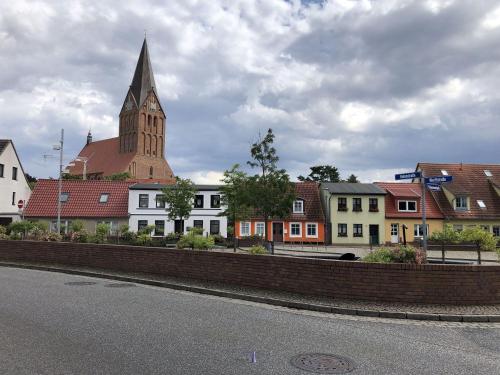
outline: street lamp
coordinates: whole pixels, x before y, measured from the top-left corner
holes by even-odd
[[[60,151],[59,177],[58,190],[58,197],[57,218],[57,233],[60,234],[61,230],[61,206],[62,184],[63,162],[63,157],[64,135],[64,129],[61,129],[61,137],[58,145],[53,145],[53,150]]]
[[[333,194],[329,193],[329,189],[327,187],[323,187],[323,190],[327,192],[329,195],[327,207],[327,222],[328,240],[332,242],[333,243],[332,236],[332,232],[331,213],[331,205],[330,207],[332,196],[333,198]]]

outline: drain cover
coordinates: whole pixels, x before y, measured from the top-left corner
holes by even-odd
[[[121,288],[134,287],[137,285],[126,283],[114,283],[110,284],[106,284],[105,287],[116,288]]]
[[[306,354],[300,354],[292,358],[290,362],[293,366],[306,371],[321,374],[343,374],[351,372],[355,369],[355,365],[353,361],[347,358],[335,355],[318,353],[308,353]]]
[[[98,283],[94,282],[78,281],[77,281],[73,282],[66,282],[65,285],[74,286],[79,286],[94,285]]]

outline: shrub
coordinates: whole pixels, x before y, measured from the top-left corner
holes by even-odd
[[[226,243],[226,239],[221,235],[219,234],[215,234],[217,235],[213,235],[214,240],[216,244],[224,244]]]
[[[174,241],[176,242],[181,238],[182,234],[180,233],[170,232],[172,233],[168,233],[165,237],[165,240],[168,242]]]
[[[194,249],[208,249],[213,247],[215,243],[214,238],[211,236],[204,237],[203,235],[198,234],[200,228],[191,228],[187,234],[181,236],[179,240],[176,245],[179,249],[189,248]]]
[[[81,231],[76,231],[71,233],[69,238],[71,242],[82,243],[84,243],[88,242],[89,238],[88,232],[84,229],[79,230]]]
[[[471,242],[477,245],[481,250],[486,251],[495,251],[496,247],[497,241],[491,232],[482,229],[478,227],[468,228],[461,232],[460,235],[461,240],[465,242]]]
[[[109,234],[110,230],[110,224],[100,223],[96,225],[96,232],[95,237],[96,243],[105,243]]]
[[[7,230],[7,228],[3,226],[0,225],[0,239],[8,239]]]
[[[362,259],[364,262],[373,263],[392,263],[392,257],[391,250],[385,247],[381,247],[372,251]]]
[[[146,233],[141,233],[143,234],[138,234],[135,240],[135,244],[141,246],[148,246],[152,244],[152,239],[150,235]]]
[[[81,220],[74,220],[71,224],[69,229],[71,233],[72,232],[82,232],[84,229],[84,222]]]
[[[363,258],[363,262],[376,263],[399,263],[422,264],[426,261],[425,257],[425,253],[422,249],[417,249],[411,246],[406,246],[400,245],[399,247],[391,248],[382,247],[375,250],[371,252]]]
[[[62,240],[62,235],[58,233],[52,232],[48,232],[50,233],[46,233],[43,239],[44,241],[59,242]]]
[[[137,234],[139,235],[143,234],[147,234],[147,235],[151,236],[152,232],[154,231],[155,227],[154,225],[149,225],[145,227],[139,230],[138,230]]]
[[[33,222],[25,220],[19,220],[21,221],[16,221],[9,224],[9,232],[11,233],[18,234],[21,236],[28,234],[28,232],[34,228],[34,226]]]
[[[258,245],[254,245],[249,249],[248,253],[254,255],[259,255],[266,254],[268,253],[265,247]]]
[[[454,243],[458,243],[461,239],[460,233],[454,230],[450,224],[446,224],[444,227],[443,231],[437,231],[433,232],[431,236],[430,235],[429,240],[438,242],[443,244]]]

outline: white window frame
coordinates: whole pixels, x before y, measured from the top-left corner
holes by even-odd
[[[486,205],[483,200],[477,200],[477,202],[478,206],[482,209],[486,209]]]
[[[457,196],[455,199],[455,209],[458,210],[468,210],[468,200],[466,196]],[[460,199],[460,202],[465,202],[465,206],[458,206],[458,203]]]
[[[263,222],[256,222],[255,225],[255,235],[259,235],[263,237],[265,234],[265,223]],[[260,232],[258,229],[259,226],[262,226],[262,233],[258,233]]]
[[[103,204],[108,203],[110,195],[109,193],[101,193],[99,200],[99,203]]]
[[[307,222],[306,225],[305,230],[306,228],[306,237],[311,238],[318,238],[318,223],[312,222]],[[314,226],[315,228],[315,235],[309,235],[309,230],[308,230],[310,225]]]
[[[293,213],[304,213],[304,202],[305,201],[297,199],[299,200],[295,200],[293,204]],[[296,208],[296,204],[299,203],[300,203],[301,208],[298,211]]]
[[[418,211],[418,207],[417,202],[416,200],[398,200],[397,202],[398,208],[398,212],[416,212]],[[414,202],[415,204],[415,210],[409,210],[408,207],[408,203],[410,202]],[[406,208],[405,210],[401,210],[399,206],[400,202],[405,202]]]
[[[422,227],[423,229],[423,224],[414,224],[414,238],[423,238],[423,234]],[[429,224],[426,224],[427,232],[427,236],[429,236]],[[418,229],[418,234],[416,234],[417,232],[417,227]],[[422,232],[422,234],[419,233]]]
[[[290,222],[289,225],[289,236],[295,238],[302,237],[302,227],[301,222]],[[292,229],[292,225],[298,225],[299,227],[299,234],[293,234]]]
[[[493,225],[492,228],[492,232],[495,237],[500,237],[500,225]]]
[[[241,237],[246,236],[250,236],[251,234],[251,223],[247,221],[243,221],[241,222],[240,223],[240,235]],[[245,228],[247,224],[248,226],[248,232],[246,233],[243,232],[243,228],[245,225]]]

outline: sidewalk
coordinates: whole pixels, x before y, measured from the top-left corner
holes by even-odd
[[[402,319],[466,322],[500,322],[500,305],[435,305],[391,303],[345,300],[332,298],[303,295],[292,293],[231,285],[220,283],[139,273],[124,273],[88,268],[76,268],[59,265],[54,265],[30,263],[14,263],[0,262],[0,266],[6,267],[23,268],[72,274],[131,282],[193,292],[293,308],[339,314]]]

